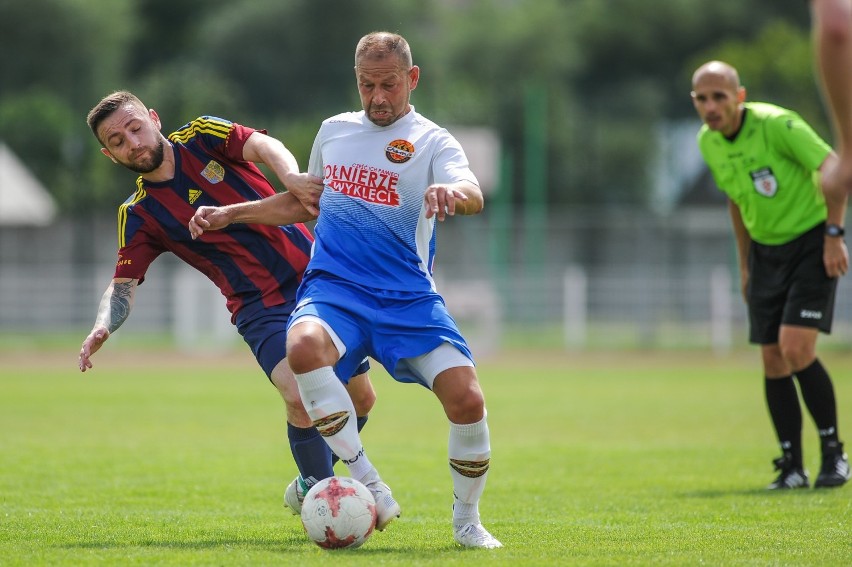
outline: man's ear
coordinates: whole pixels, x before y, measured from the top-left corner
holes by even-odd
[[[110,159],[114,163],[118,163],[117,161],[111,153],[107,149],[102,147],[100,150],[102,154]]]
[[[417,86],[420,76],[420,67],[414,64],[408,72],[408,75],[410,83],[410,90],[414,90]]]

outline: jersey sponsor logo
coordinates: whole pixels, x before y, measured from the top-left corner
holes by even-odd
[[[802,309],[799,316],[803,319],[811,319],[818,320],[822,319],[823,314],[821,311]]]
[[[774,197],[778,188],[778,184],[771,167],[766,167],[750,172],[756,191],[760,194],[767,197]]]
[[[345,166],[328,164],[324,168],[325,185],[337,192],[372,203],[390,206],[399,206],[400,199],[397,190],[399,177],[398,173],[362,164],[354,164],[350,166]]]
[[[413,157],[415,150],[414,145],[406,140],[398,139],[389,143],[385,151],[387,159],[393,163],[398,164],[404,163],[408,161]]]
[[[188,192],[188,200],[190,204],[194,204],[195,201],[202,195],[202,191],[198,189],[189,189]]]
[[[224,167],[212,159],[201,172],[201,175],[212,184],[215,184],[223,181],[225,173]]]

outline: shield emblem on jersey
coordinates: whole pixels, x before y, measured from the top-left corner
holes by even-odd
[[[220,183],[224,179],[225,173],[224,167],[212,159],[201,172],[201,175],[212,184]]]
[[[772,172],[771,168],[767,167],[754,171],[750,172],[753,182],[753,184],[757,192],[766,197],[774,197],[778,188],[777,180]]]

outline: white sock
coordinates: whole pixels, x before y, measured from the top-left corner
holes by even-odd
[[[448,449],[450,467],[455,499],[453,509],[454,524],[458,526],[468,523],[480,523],[478,504],[485,487],[491,452],[490,447],[490,439],[486,415],[478,422],[471,424],[460,424],[450,423],[450,429]]]
[[[348,392],[335,374],[332,367],[327,366],[302,374],[295,374],[301,398],[308,414],[330,448],[348,468],[351,477],[359,480],[368,478],[375,469],[366,457],[359,435],[355,410]]]

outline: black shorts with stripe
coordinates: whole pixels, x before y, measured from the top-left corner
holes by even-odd
[[[831,278],[826,274],[823,257],[825,223],[821,223],[790,242],[780,245],[764,245],[752,241],[749,256],[749,280],[747,284],[747,295],[750,325],[749,341],[756,344],[774,344],[778,342],[780,325],[789,325],[816,328],[825,333],[830,333],[832,324],[837,282],[837,278]]]

